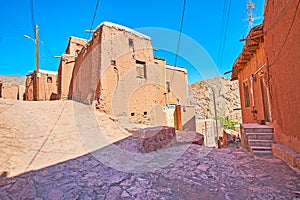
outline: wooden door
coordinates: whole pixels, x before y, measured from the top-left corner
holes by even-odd
[[[260,77],[260,82],[262,95],[263,105],[264,117],[266,122],[271,122],[271,115],[269,99],[269,93],[267,85],[265,80],[263,76]]]

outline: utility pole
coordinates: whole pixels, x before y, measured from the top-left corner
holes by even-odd
[[[218,124],[217,113],[216,104],[215,93],[213,88],[211,88],[213,95],[214,112],[215,119],[216,133],[217,134],[216,141],[217,149],[219,145],[218,146],[219,142],[219,137]]]
[[[35,98],[34,100],[38,101],[39,99],[39,80],[40,76],[39,69],[39,58],[38,43],[39,39],[38,41],[38,25],[36,25],[35,28],[35,37],[36,53],[36,65],[35,82],[36,82],[35,87],[36,85],[35,90]]]

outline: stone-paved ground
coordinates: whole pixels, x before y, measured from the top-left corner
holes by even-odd
[[[166,167],[159,169],[154,172],[142,173],[131,173],[121,172],[106,166],[89,154],[35,171],[31,171],[12,178],[7,178],[3,175],[0,179],[0,199],[118,199],[300,199],[300,174],[292,170],[285,164],[275,158],[259,159],[254,157],[248,153],[233,148],[221,149],[211,149],[197,145],[190,145],[182,156]]]
[[[161,150],[167,152],[160,155],[160,151],[149,154],[141,154],[137,152],[136,138],[128,137],[121,131],[107,118],[98,112],[95,116],[99,124],[89,122],[94,117],[88,112],[82,112],[81,107],[75,109],[71,102],[27,102],[5,101],[0,100],[0,171],[3,172],[0,178],[0,199],[113,199],[300,199],[300,174],[294,171],[281,161],[272,157],[263,159],[254,157],[250,154],[236,148],[214,149],[196,145],[181,145]],[[83,137],[91,133],[96,134],[98,124],[107,134],[107,138],[119,146],[119,150],[115,153],[112,145],[106,146],[107,143],[103,143],[101,148],[94,149],[98,143],[94,138]],[[175,159],[171,157],[178,149],[180,153]],[[102,163],[113,164],[111,168]],[[169,165],[158,167],[164,163]],[[93,153],[86,153],[92,149]],[[115,169],[122,169],[125,171],[119,171]],[[102,162],[95,158],[100,158]]]

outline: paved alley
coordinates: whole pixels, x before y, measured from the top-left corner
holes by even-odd
[[[273,157],[256,157],[240,149],[232,148],[214,149],[192,144],[193,145],[184,144],[148,154],[136,153],[134,148],[136,140],[123,131],[111,120],[104,114],[96,113],[92,116],[86,115],[70,101],[30,102],[22,102],[7,100],[0,100],[0,168],[1,172],[0,183],[0,199],[300,199],[300,173],[293,170],[283,162]],[[99,145],[93,135],[97,133],[100,128],[105,133],[107,142]],[[121,155],[109,154],[112,150],[111,146],[119,147]],[[95,117],[97,123],[87,123]],[[178,155],[176,158],[171,155]],[[131,161],[136,159],[136,163]]]

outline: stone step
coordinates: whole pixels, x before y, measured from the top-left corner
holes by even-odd
[[[267,150],[269,151],[262,151],[256,150],[252,152],[254,153],[253,154],[257,156],[269,156],[273,155],[272,151]]]
[[[244,128],[245,132],[248,133],[274,133],[274,129],[271,127],[267,127],[269,128]]]
[[[272,147],[262,146],[251,146],[249,147],[253,150],[251,151],[272,151]]]
[[[273,133],[246,133],[248,140],[273,140]]]
[[[272,147],[270,146],[274,143],[273,140],[265,140],[253,139],[249,139],[248,142],[250,146],[263,146]]]

